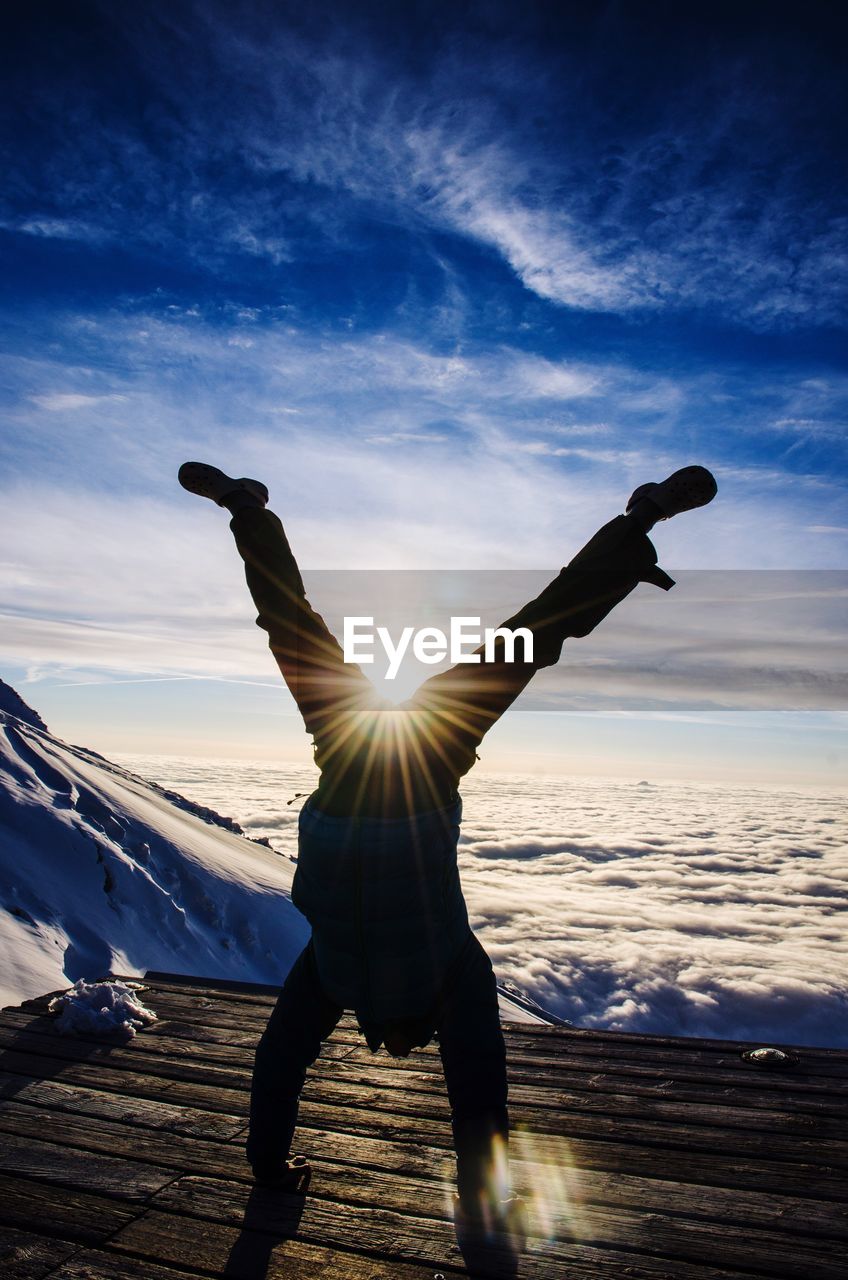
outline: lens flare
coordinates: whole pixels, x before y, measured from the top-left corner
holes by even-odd
[[[584,1197],[581,1185],[581,1172],[573,1156],[568,1140],[557,1135],[532,1133],[518,1128],[511,1135],[512,1156],[518,1191],[527,1199],[533,1234],[549,1242],[587,1240],[592,1236],[586,1217],[582,1210]]]

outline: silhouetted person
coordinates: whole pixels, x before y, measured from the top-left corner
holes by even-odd
[[[659,484],[644,484],[631,495],[626,513],[606,524],[544,590],[502,626],[533,633],[533,661],[506,661],[502,640],[490,660],[456,666],[426,680],[400,707],[381,700],[357,665],[344,662],[342,648],[306,598],[303,582],[280,521],[266,506],[269,493],[258,480],[230,478],[211,466],[191,462],[179,469],[182,486],[227,508],[262,630],[313,739],[320,780],[300,813],[298,858],[291,899],[312,925],[312,936],[286,980],[256,1053],[247,1154],[259,1183],[291,1187],[303,1166],[293,1164],[289,1151],[305,1074],[345,1010],[354,1010],[370,1049],[403,1056],[437,1036],[448,1091],[457,1161],[457,1227],[460,1238],[513,1227],[507,1170],[507,1077],[495,978],[489,958],[470,929],[455,858],[461,815],[459,780],[473,766],[481,739],[539,669],[557,663],[565,638],[586,636],[642,580],[668,590],[674,583],[659,567],[647,531],[658,521],[709,502],[717,492],[714,478],[702,467],[686,467]]]

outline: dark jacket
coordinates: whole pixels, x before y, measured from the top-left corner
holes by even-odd
[[[460,829],[461,801],[445,808],[398,819],[330,817],[320,811],[310,797],[300,814],[298,863],[292,887],[292,901],[312,925],[314,952],[320,981],[327,995],[345,1008],[354,1010],[363,1025],[402,1019],[427,1018],[436,1004],[442,987],[468,941],[470,930],[457,867],[457,843]]]

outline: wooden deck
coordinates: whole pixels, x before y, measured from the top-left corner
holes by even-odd
[[[307,1081],[297,1145],[316,1166],[306,1198],[253,1189],[243,1152],[252,1051],[274,999],[274,990],[149,974],[145,999],[161,1019],[125,1047],[58,1036],[41,1000],[0,1014],[0,1275],[6,1280],[177,1279],[188,1276],[300,1280],[319,1276],[349,1280],[450,1280],[466,1272],[447,1217],[453,1160],[448,1115],[437,1054],[432,1046],[403,1062],[369,1053],[350,1019],[341,1024]],[[848,1052],[801,1049],[795,1069],[772,1072],[743,1063],[740,1043],[529,1027],[508,1027],[514,1180],[530,1202],[532,1234],[518,1274],[536,1280],[710,1280],[760,1276],[822,1280],[848,1277],[848,1220],[845,1215]]]

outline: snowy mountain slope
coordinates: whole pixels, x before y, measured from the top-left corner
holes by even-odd
[[[92,753],[66,744],[5,712],[0,712],[0,826],[2,999],[13,1001],[111,970],[141,973],[148,968],[272,983],[279,982],[308,936],[308,926],[288,900],[293,867],[270,851],[176,806],[154,787]]]
[[[93,752],[57,740],[12,689],[0,682],[0,1004],[12,1003],[111,971],[139,975],[148,969],[279,985],[308,936],[308,925],[289,900],[293,868],[289,861],[242,836],[234,823],[142,779]],[[501,994],[502,1015],[510,1020],[544,1021],[527,1001]]]

